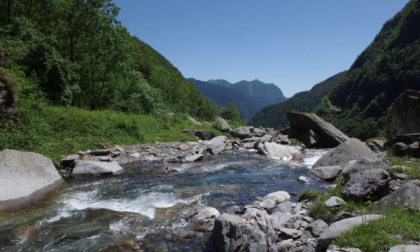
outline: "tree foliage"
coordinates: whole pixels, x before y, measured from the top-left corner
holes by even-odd
[[[339,107],[344,112],[329,115],[328,119],[339,128],[349,135],[365,139],[376,136],[383,131],[386,112],[391,103],[406,89],[420,90],[420,0],[411,0],[404,8],[385,24],[374,40],[357,58],[341,83],[328,95],[332,105]]]
[[[37,1],[27,0],[0,0],[0,44],[11,52],[11,59],[9,63],[19,66],[25,73],[27,77],[34,81],[44,94],[48,101],[55,105],[75,106],[91,109],[111,109],[139,113],[179,112],[200,115],[199,111],[208,111],[200,114],[211,117],[215,114],[215,110],[202,94],[167,60],[151,47],[137,38],[130,35],[117,19],[119,8],[110,0],[41,0]]]

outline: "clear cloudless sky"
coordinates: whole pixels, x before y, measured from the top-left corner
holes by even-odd
[[[121,8],[118,18],[131,34],[136,36],[159,52],[178,68],[185,77],[206,81],[210,79],[224,79],[233,83],[243,80],[251,80],[258,79],[267,83],[273,83],[280,87],[287,98],[298,92],[308,90],[314,85],[341,71],[349,69],[356,58],[373,40],[382,27],[382,25],[404,7],[409,0],[257,0],[113,0]]]

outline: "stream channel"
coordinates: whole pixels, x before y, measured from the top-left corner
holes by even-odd
[[[125,172],[119,175],[90,178],[69,179],[64,187],[27,206],[12,210],[0,212],[0,251],[115,251],[129,249],[141,249],[138,251],[215,251],[209,236],[210,232],[194,226],[190,221],[197,211],[207,206],[215,208],[224,213],[234,206],[243,206],[251,203],[258,196],[262,197],[276,191],[299,192],[305,188],[323,190],[327,183],[317,179],[309,173],[309,168],[328,150],[307,150],[304,154],[304,163],[284,162],[267,158],[251,152],[225,152],[216,156],[207,157],[202,161],[194,163],[182,163],[164,164],[156,162],[143,162],[124,166]],[[162,169],[168,166],[176,168],[179,172],[170,174],[162,174]],[[302,184],[296,180],[300,175],[309,178],[309,184]],[[291,200],[297,202],[297,196],[292,196]]]

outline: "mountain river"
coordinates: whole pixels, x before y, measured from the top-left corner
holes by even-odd
[[[306,150],[303,163],[284,162],[263,157],[255,153],[245,152],[225,152],[217,156],[207,157],[202,161],[194,163],[178,163],[164,164],[156,162],[143,162],[124,166],[125,172],[119,175],[88,178],[68,179],[65,186],[27,206],[7,211],[0,212],[0,251],[125,251],[131,249],[142,251],[214,251],[209,232],[195,227],[190,221],[196,212],[206,206],[217,208],[221,212],[227,211],[234,206],[243,206],[251,203],[258,196],[262,197],[276,191],[299,192],[305,188],[323,190],[327,184],[317,179],[309,173],[309,168],[328,150]],[[178,169],[177,173],[163,174],[162,169],[169,166]],[[303,184],[297,181],[298,176],[306,176],[309,180],[309,184]],[[292,201],[297,201],[297,196],[292,196]]]

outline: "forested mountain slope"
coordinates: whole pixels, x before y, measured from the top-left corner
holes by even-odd
[[[245,119],[249,119],[260,109],[267,105],[283,101],[287,99],[276,85],[264,83],[258,80],[248,81],[243,81],[233,84],[225,80],[210,80],[206,82],[190,78],[189,80],[194,83],[197,88],[206,96],[215,101],[225,108],[229,102],[235,103],[241,114]]]
[[[54,105],[75,106],[90,109],[107,109],[137,113],[178,112],[207,117],[214,115],[215,109],[190,81],[184,78],[180,72],[166,59],[154,49],[137,38],[131,36],[117,19],[119,8],[110,0],[45,0],[41,1],[15,0],[15,1],[0,1],[0,45],[11,52],[7,71],[22,70],[35,89],[41,91],[41,96]],[[21,95],[25,95],[26,90],[24,86]]]
[[[327,109],[317,111],[348,135],[364,139],[377,136],[383,132],[386,113],[392,102],[406,89],[420,90],[420,0],[411,0],[404,8],[391,19],[384,24],[382,29],[377,35],[374,40],[357,58],[344,78],[341,84],[332,90],[328,97],[332,105],[337,107],[341,112],[334,112]]]
[[[329,92],[333,88],[340,83],[346,72],[341,72],[313,86],[311,90],[307,91],[300,92],[296,94],[292,97],[285,101],[280,103],[270,105],[265,107],[256,113],[248,123],[250,125],[257,126],[270,127],[278,129],[287,127],[289,124],[287,117],[286,112],[292,110],[296,110],[304,112],[311,112],[321,103],[321,98]]]

